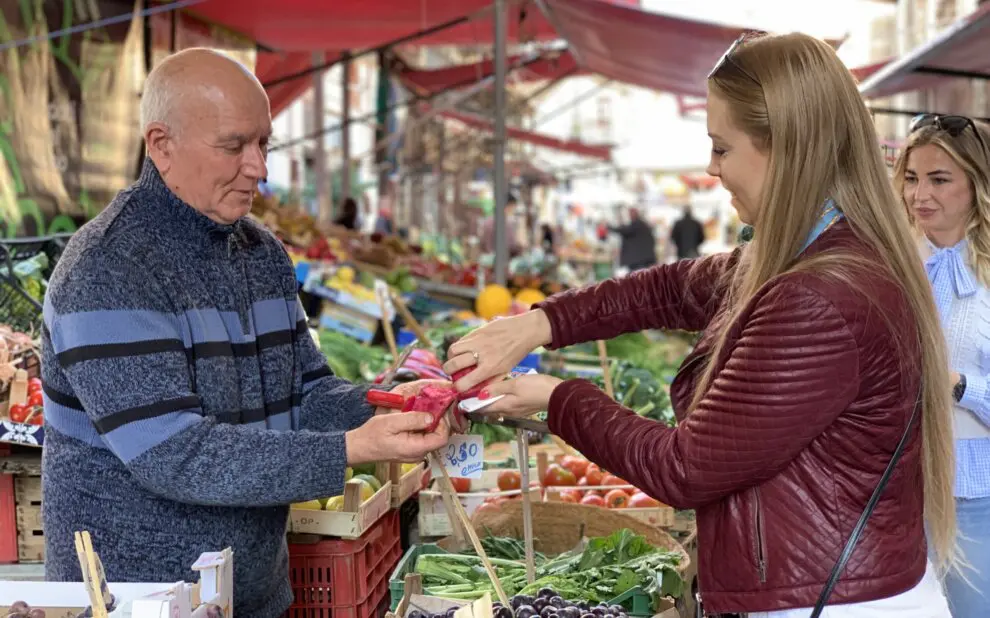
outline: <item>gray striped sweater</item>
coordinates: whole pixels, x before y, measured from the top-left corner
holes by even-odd
[[[346,463],[344,432],[362,425],[374,411],[364,402],[365,390],[333,376],[306,328],[291,262],[277,238],[247,219],[230,226],[216,224],[184,203],[167,188],[151,161],[146,161],[140,179],[73,236],[51,279],[44,307],[43,359],[46,429],[43,469],[43,511],[46,542],[46,576],[52,581],[81,581],[72,532],[89,529],[110,581],[168,582],[195,577],[189,568],[201,552],[233,547],[235,555],[235,612],[242,618],[270,618],[280,615],[291,603],[285,538],[288,504],[341,493]]]

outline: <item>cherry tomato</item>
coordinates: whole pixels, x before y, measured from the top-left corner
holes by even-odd
[[[42,391],[42,383],[40,378],[30,378],[27,383],[27,391],[29,395]]]
[[[548,466],[545,476],[543,479],[543,484],[549,486],[567,486],[569,487],[577,485],[577,478],[573,472],[557,464],[552,464]]]
[[[590,494],[583,497],[579,504],[591,506],[605,507],[606,505],[605,500],[599,495]]]
[[[27,407],[30,408],[39,407],[43,407],[44,404],[43,395],[41,392],[35,392],[30,394],[27,401]]]
[[[497,481],[498,487],[501,491],[507,491],[519,489],[521,488],[521,483],[520,472],[517,470],[505,470],[499,473]]]
[[[559,463],[564,468],[570,471],[578,478],[582,478],[585,474],[590,464],[588,460],[578,457],[568,456],[564,456]]]
[[[616,489],[607,493],[604,499],[608,508],[626,508],[629,503],[629,495],[620,489]]]
[[[594,464],[590,464],[585,471],[584,477],[587,481],[588,486],[596,487],[602,485],[603,474],[599,467]]]
[[[9,416],[12,422],[19,423],[23,423],[27,417],[29,412],[27,407],[21,404],[11,404],[9,410]]]
[[[471,483],[470,479],[466,478],[455,477],[451,477],[452,484],[454,488],[457,493],[466,493],[470,491]]]
[[[655,499],[641,492],[636,492],[629,500],[628,508],[657,508],[661,506],[661,503]]]
[[[29,419],[28,424],[40,426],[44,424],[44,418],[43,413],[39,411],[39,412]]]

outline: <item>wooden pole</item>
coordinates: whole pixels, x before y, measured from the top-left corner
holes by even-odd
[[[603,372],[605,389],[607,395],[611,398],[615,398],[614,389],[611,380],[609,366],[609,360],[607,354],[607,350],[605,341],[599,339],[597,342],[599,358]]]

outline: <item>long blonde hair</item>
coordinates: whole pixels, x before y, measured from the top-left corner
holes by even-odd
[[[915,348],[921,353],[921,412],[925,514],[939,566],[955,564],[954,448],[952,439],[951,394],[946,347],[931,288],[919,257],[909,222],[894,193],[869,111],[860,96],[854,79],[827,43],[802,34],[757,37],[741,43],[709,78],[709,92],[728,103],[733,122],[770,158],[753,240],[747,245],[728,288],[724,312],[711,327],[715,330],[713,349],[695,393],[692,408],[700,402],[709,386],[729,328],[752,297],[771,280],[787,272],[810,270],[855,285],[855,271],[875,270],[876,264],[841,249],[829,250],[797,263],[796,257],[820,215],[826,199],[833,198],[857,236],[872,247],[904,293],[917,322],[917,334],[892,332],[904,363]],[[903,377],[914,369],[904,365]],[[859,290],[869,298],[871,290]]]
[[[927,145],[938,146],[959,165],[966,175],[973,191],[974,203],[967,222],[966,235],[968,241],[968,257],[979,282],[985,287],[990,287],[990,156],[973,129],[980,131],[984,143],[990,144],[990,129],[983,122],[974,122],[973,127],[968,127],[955,136],[932,125],[923,127],[910,134],[894,165],[894,183],[897,194],[909,217],[913,221],[913,214],[908,208],[903,196],[907,161],[912,150]]]

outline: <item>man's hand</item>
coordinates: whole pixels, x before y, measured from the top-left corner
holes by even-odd
[[[449,428],[446,421],[442,421],[433,432],[425,432],[432,423],[434,418],[429,414],[420,412],[401,413],[376,415],[360,427],[345,434],[347,463],[351,466],[365,463],[391,461],[412,462],[422,461],[427,454],[446,445],[449,439]]]

